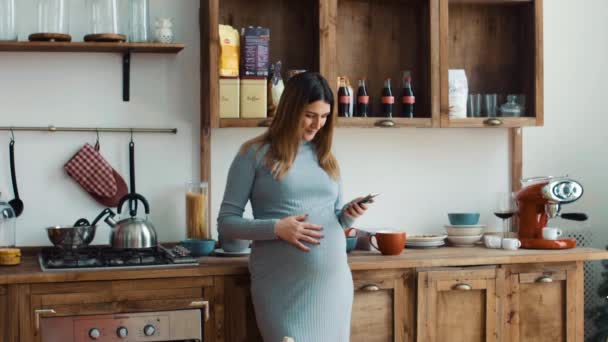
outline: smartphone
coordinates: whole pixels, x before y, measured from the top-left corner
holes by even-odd
[[[371,202],[371,200],[381,194],[379,194],[380,193],[376,194],[373,194],[375,195],[369,194],[362,199],[357,202],[359,204],[365,204]]]

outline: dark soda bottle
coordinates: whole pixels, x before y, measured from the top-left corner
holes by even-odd
[[[415,97],[411,85],[411,75],[409,71],[404,71],[402,77],[403,92],[402,95],[402,108],[401,117],[412,118],[414,117],[414,111]]]
[[[347,86],[346,81],[344,77],[340,77],[339,79],[338,100],[339,98],[338,105],[338,116],[342,117],[346,117],[350,116],[349,113],[349,109],[351,101],[351,95]]]
[[[356,116],[361,117],[366,117],[370,115],[369,110],[369,98],[368,91],[366,86],[365,79],[358,80],[357,101],[356,112]]]
[[[382,110],[381,112],[381,116],[388,117],[392,117],[393,113],[394,101],[394,97],[391,88],[391,79],[387,78],[384,82],[383,91],[382,89],[381,106]]]

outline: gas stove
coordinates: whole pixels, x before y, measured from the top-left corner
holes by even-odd
[[[44,248],[39,255],[39,263],[43,272],[87,271],[102,270],[129,269],[161,268],[172,267],[194,266],[198,265],[198,260],[190,255],[189,251],[183,247],[178,245],[170,249],[160,245],[156,247],[148,249],[132,249],[124,250],[114,249],[109,246],[89,246],[84,248],[73,250],[66,250],[55,247]]]

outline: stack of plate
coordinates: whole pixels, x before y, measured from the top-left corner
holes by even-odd
[[[441,234],[425,234],[421,235],[411,235],[407,236],[406,243],[406,248],[436,248],[445,245],[445,238],[448,236]]]
[[[451,245],[458,247],[471,247],[480,241],[483,235],[486,225],[478,224],[476,225],[446,225],[445,227],[448,234],[447,238]]]

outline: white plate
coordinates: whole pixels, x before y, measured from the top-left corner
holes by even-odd
[[[485,228],[488,226],[484,224],[478,224],[476,225],[445,225],[445,228]]]
[[[445,243],[444,240],[440,240],[438,241],[419,242],[412,242],[406,241],[406,246],[426,246],[441,245]]]
[[[448,240],[452,245],[461,246],[471,246],[475,243],[481,240],[482,235],[477,235],[475,236],[448,236]]]
[[[229,252],[225,251],[221,248],[217,248],[219,249],[215,249],[215,255],[220,256],[243,256],[248,255],[251,253],[251,249],[249,248],[239,252]]]
[[[447,236],[448,235],[442,234],[428,234],[424,235],[417,235],[407,236],[406,239],[406,244],[413,243],[423,243],[440,241],[444,241]]]

